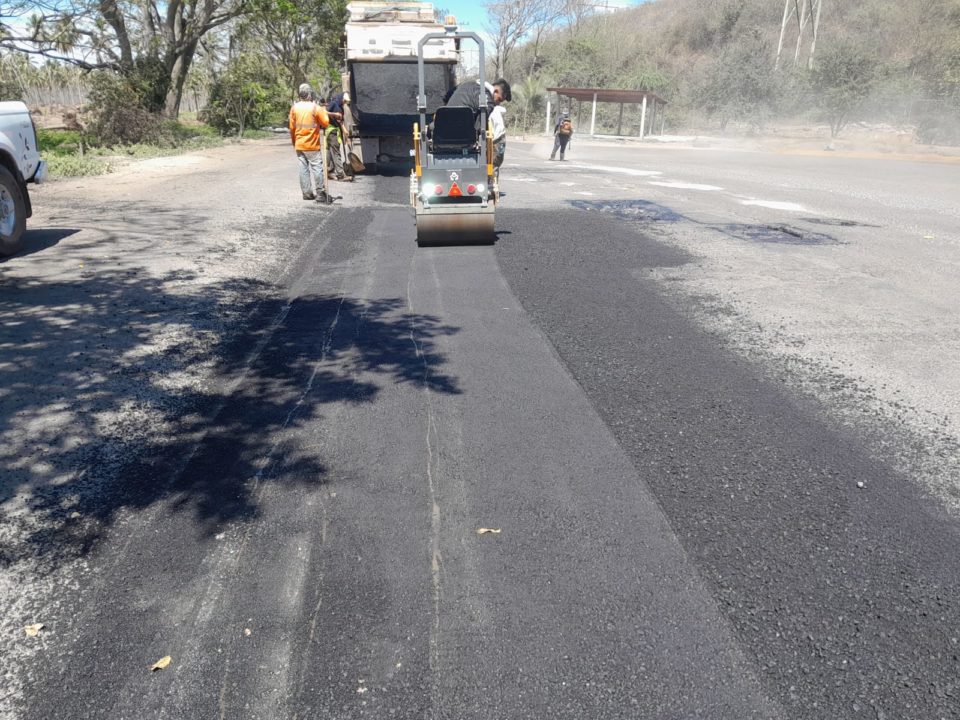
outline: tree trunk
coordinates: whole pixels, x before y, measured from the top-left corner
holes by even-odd
[[[292,82],[292,87],[295,93],[299,85],[307,81],[306,75],[300,62],[293,60],[285,61],[281,60],[281,64],[288,74]]]
[[[99,8],[102,15],[107,22],[114,30],[120,50],[120,62],[121,68],[125,73],[133,67],[133,54],[128,32],[124,18],[118,7],[116,0],[101,0]]]
[[[172,61],[168,60],[169,74],[170,80],[165,100],[164,115],[171,120],[177,120],[184,88],[189,70],[197,47],[197,42],[193,42],[185,47],[180,53],[173,56]]]

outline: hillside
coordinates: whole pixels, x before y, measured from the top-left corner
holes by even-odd
[[[775,67],[784,6],[780,0],[657,0],[632,8],[573,21],[567,15],[545,32],[538,42],[530,41],[515,50],[505,70],[519,81],[523,96],[532,100],[532,88],[552,85],[610,87],[655,90],[669,101],[668,124],[675,129],[736,127],[757,130],[772,122],[799,121],[828,123],[837,135],[850,123],[861,120],[914,128],[922,142],[960,143],[960,0],[822,0],[815,54],[810,58],[813,22],[807,22],[798,52],[798,24],[795,17],[788,22],[779,67]],[[599,119],[609,124],[616,108],[602,108]]]

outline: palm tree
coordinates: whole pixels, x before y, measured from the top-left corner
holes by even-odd
[[[528,118],[530,114],[536,115],[542,104],[542,100],[546,90],[547,83],[542,77],[530,75],[512,89],[516,95],[516,101],[522,119],[521,124],[522,132],[526,133],[528,126]]]

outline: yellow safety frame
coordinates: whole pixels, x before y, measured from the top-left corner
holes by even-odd
[[[487,164],[488,182],[492,180],[494,173],[494,169],[493,162],[494,158],[493,149],[493,135],[492,122],[488,120],[486,133],[487,149]]]
[[[414,158],[415,156],[415,173],[418,178],[422,177],[421,156],[420,149],[421,151],[421,134],[419,128],[419,123],[414,123],[413,128]]]

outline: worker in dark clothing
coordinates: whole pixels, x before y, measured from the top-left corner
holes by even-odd
[[[471,80],[460,84],[454,91],[447,101],[445,106],[452,107],[468,107],[473,110],[475,117],[479,117],[480,107],[480,86],[478,80]],[[494,107],[512,99],[510,85],[505,79],[501,78],[492,83],[485,83],[485,90],[487,117],[490,117]]]
[[[326,138],[329,156],[337,180],[342,181],[346,179],[342,154],[343,134],[344,102],[348,102],[349,95],[341,92],[334,95],[327,104],[326,108],[330,119],[330,125],[326,130]]]
[[[555,125],[554,131],[555,141],[553,149],[550,156],[550,160],[554,160],[557,152],[559,150],[561,161],[565,159],[564,155],[573,134],[572,122],[567,111],[563,111],[559,116]]]

